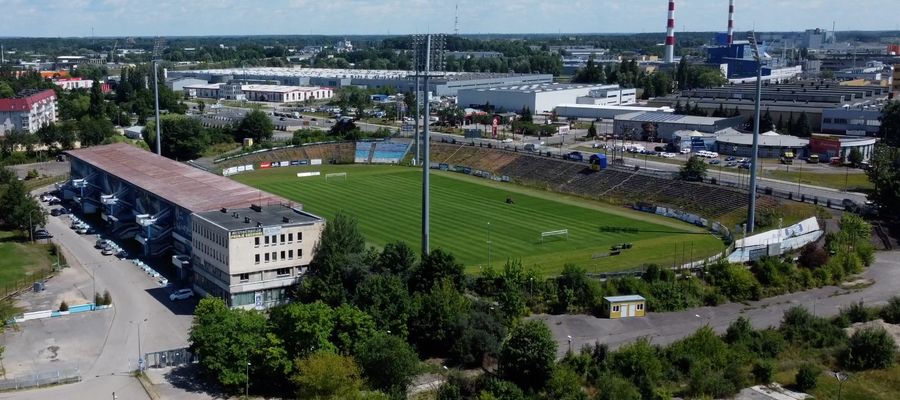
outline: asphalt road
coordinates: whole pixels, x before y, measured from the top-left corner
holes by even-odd
[[[645,318],[630,318],[614,320],[584,315],[535,315],[530,318],[546,321],[558,344],[557,354],[561,356],[569,349],[569,336],[572,350],[576,351],[585,345],[600,342],[615,348],[643,337],[649,337],[654,344],[668,344],[691,334],[704,325],[710,325],[717,333],[724,333],[729,324],[741,316],[749,318],[753,326],[758,329],[779,325],[784,311],[791,307],[799,305],[820,316],[832,316],[838,314],[840,308],[862,300],[869,305],[883,305],[892,297],[900,294],[900,251],[876,253],[876,262],[862,274],[862,278],[874,280],[872,285],[862,289],[847,289],[831,286],[773,297],[745,305],[737,303],[731,303],[715,307],[701,307],[678,312],[650,313]]]
[[[69,228],[69,218],[48,216],[46,228],[70,256],[67,261],[71,268],[81,268],[88,274],[94,274],[97,291],[109,290],[113,301],[113,309],[86,314],[110,313],[111,317],[96,319],[94,324],[68,324],[63,316],[49,324],[31,320],[19,327],[25,336],[32,329],[40,329],[43,335],[71,342],[86,348],[71,361],[78,364],[82,373],[83,382],[48,389],[10,394],[1,394],[0,398],[59,399],[90,399],[109,398],[114,391],[132,393],[119,399],[147,398],[136,379],[130,377],[130,373],[136,366],[139,350],[144,353],[184,347],[188,345],[188,335],[195,301],[170,302],[167,290],[158,286],[154,280],[130,262],[103,255],[93,247],[96,238],[92,235],[79,235]],[[138,336],[140,328],[140,344]]]

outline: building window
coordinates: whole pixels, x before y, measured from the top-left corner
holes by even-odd
[[[280,277],[287,276],[289,276],[291,273],[291,268],[280,268],[276,270],[276,275]]]
[[[259,237],[255,237],[254,240],[254,245],[255,247],[259,247],[260,243],[260,239]]]
[[[283,261],[286,258],[285,255],[286,252],[283,249],[280,254],[280,257]]]
[[[265,253],[265,261],[266,263],[270,262],[270,255],[269,253]]]
[[[612,311],[615,312],[619,312],[619,306],[617,305],[615,305],[612,307]]]
[[[255,254],[255,264],[259,264],[260,262],[260,254]]]
[[[637,310],[643,310],[644,306],[644,304],[643,303],[639,303],[638,305],[637,303]]]
[[[248,282],[249,280],[249,273],[243,273],[239,275],[239,278],[240,282]]]
[[[282,243],[282,245],[285,241],[285,234],[281,234],[280,237],[280,243]]]
[[[275,251],[271,252],[271,257],[273,261],[276,261],[277,259],[277,252],[273,252]]]
[[[300,258],[304,255],[303,254],[302,248],[297,250],[297,257]]]
[[[293,233],[289,233],[288,236],[288,243],[292,243],[293,241]]]
[[[291,260],[293,259],[293,250],[289,250],[288,253],[288,259]]]
[[[266,236],[265,238],[265,242],[264,240],[266,246],[270,245],[269,244],[269,240],[270,240],[268,236]]]
[[[303,232],[298,232],[297,235],[297,240],[298,242],[302,242],[303,238]]]

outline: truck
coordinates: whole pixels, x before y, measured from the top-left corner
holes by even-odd
[[[793,152],[785,152],[780,159],[780,162],[783,164],[789,165],[793,164],[794,154]]]
[[[811,164],[815,164],[819,163],[819,155],[815,154],[811,154],[807,159],[807,162]]]

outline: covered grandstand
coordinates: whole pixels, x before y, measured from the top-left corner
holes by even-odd
[[[248,207],[252,204],[291,204],[287,200],[231,180],[154,154],[127,144],[121,143],[68,151],[72,178],[61,188],[65,198],[74,200],[84,214],[97,214],[105,222],[112,237],[120,239],[133,239],[141,245],[144,256],[163,256],[169,253],[191,255],[191,214],[235,207]]]

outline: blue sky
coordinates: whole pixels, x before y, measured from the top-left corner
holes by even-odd
[[[296,0],[66,0],[58,3],[34,0],[0,0],[0,36],[90,36],[92,26],[97,36],[144,36],[290,34],[392,34],[453,32],[454,5],[459,5],[460,33],[664,32],[667,0]],[[832,21],[836,21],[837,30],[875,30],[900,29],[900,0],[736,0],[736,29],[741,31],[755,28],[760,31],[800,30],[817,27],[831,28]],[[676,31],[724,31],[727,19],[727,0],[676,0]]]

